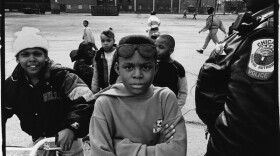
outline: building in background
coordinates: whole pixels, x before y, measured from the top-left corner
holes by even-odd
[[[182,0],[181,10],[186,10],[190,13],[193,13],[191,12],[196,11],[201,14],[207,14],[207,9],[212,6],[212,7],[216,8],[215,12],[218,13],[224,14],[227,13],[235,13],[244,12],[245,10],[245,3],[242,1],[244,0]]]
[[[131,13],[149,13],[153,10],[159,13],[182,13],[185,9],[190,13],[196,11],[202,14],[206,13],[207,8],[211,6],[216,7],[218,13],[236,13],[244,11],[244,3],[240,0],[5,0],[5,11],[21,11],[25,8],[41,8],[46,11],[50,11],[53,13],[61,12],[72,13],[91,13],[92,6],[116,6],[120,12]]]
[[[40,9],[46,11],[50,11],[50,0],[5,0],[5,11],[15,11],[24,12],[22,11],[26,8],[36,9]]]
[[[59,2],[55,2],[55,0],[51,0],[51,4],[55,5],[55,3],[59,3],[59,4],[61,8],[65,8],[65,12],[77,13],[78,12],[88,13],[92,12],[90,10],[91,6],[117,6],[120,12],[141,13],[149,13],[153,10],[157,11],[159,13],[177,13],[179,12],[180,2],[182,0],[56,0]],[[63,10],[64,12],[64,9],[60,9]]]
[[[158,13],[179,13],[180,11],[181,0],[118,0],[118,5],[120,13],[121,12],[126,12],[145,13],[149,13],[154,10],[155,11]]]
[[[52,10],[58,9],[62,12],[71,13],[90,13],[91,11],[91,6],[97,5],[97,0],[50,0],[50,3]]]

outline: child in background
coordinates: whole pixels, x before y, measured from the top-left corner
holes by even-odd
[[[175,41],[173,37],[169,35],[165,34],[161,35],[157,38],[155,43],[157,47],[157,56],[159,68],[158,72],[157,72],[155,77],[153,83],[156,86],[167,87],[173,91],[176,95],[178,100],[178,104],[181,109],[184,105],[186,101],[187,95],[187,81],[185,75],[185,70],[183,66],[178,62],[175,60],[171,58],[171,55],[174,51],[175,45]]]
[[[148,32],[148,36],[154,39],[156,39],[159,35],[160,34],[159,27],[161,23],[161,20],[156,16],[156,12],[155,11],[151,11],[151,15],[148,20],[148,23],[147,24],[149,28],[145,31]]]
[[[95,51],[93,51],[92,47],[90,44],[83,41],[83,42],[80,43],[78,50],[75,50],[71,51],[70,56],[73,63],[75,61],[73,68],[73,69],[77,71],[77,73],[83,81],[87,84],[90,89],[93,75],[93,58],[95,54]]]
[[[16,60],[18,64],[15,68],[11,76],[5,80],[3,112],[3,121],[4,123],[15,114],[19,119],[22,130],[31,136],[34,143],[43,138],[44,137],[50,137],[59,136],[55,144],[63,150],[58,153],[64,155],[68,155],[83,156],[82,142],[80,138],[84,137],[88,132],[88,125],[91,113],[93,110],[93,95],[91,91],[83,81],[69,69],[55,63],[48,58],[48,41],[40,35],[38,29],[30,27],[23,27],[21,31],[16,33],[17,37],[13,44],[13,49],[15,53]],[[51,156],[55,156],[57,151],[38,151],[37,155]]]
[[[171,90],[166,87],[156,87],[152,85],[153,79],[157,69],[156,60],[156,48],[152,39],[145,36],[132,35],[121,38],[117,51],[117,61],[115,69],[122,79],[122,83],[113,84],[110,89],[99,94],[95,104],[95,108],[90,123],[90,128],[89,132],[92,155],[97,156],[137,156],[186,156],[187,146],[187,140],[185,122],[178,107],[176,96]],[[171,131],[172,137],[165,136],[164,129],[169,126],[175,128]]]
[[[95,40],[92,32],[91,30],[89,26],[88,28],[89,22],[86,20],[84,20],[83,23],[84,27],[84,31],[83,38],[84,42],[88,43],[96,50],[98,50],[97,46],[95,44]]]
[[[187,18],[187,10],[184,10],[183,14],[183,18]]]
[[[197,16],[196,10],[193,14],[193,18],[191,18],[196,20],[196,14]]]
[[[108,29],[110,30],[106,30],[101,33],[100,38],[102,47],[97,51],[95,56],[94,59],[94,72],[92,80],[92,85],[91,90],[92,88],[93,93],[96,93],[102,89],[107,87],[110,85],[115,83],[118,77],[118,75],[114,69],[114,65],[116,62],[116,58],[115,54],[116,48],[115,40],[115,36],[112,30],[112,28]]]

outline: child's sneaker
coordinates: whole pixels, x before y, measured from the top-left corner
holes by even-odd
[[[195,50],[198,52],[202,54],[204,50],[202,49],[198,49],[200,50]]]

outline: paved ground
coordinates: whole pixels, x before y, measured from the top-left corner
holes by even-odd
[[[22,26],[33,26],[39,28],[44,36],[49,40],[50,50],[49,54],[52,59],[63,64],[65,66],[72,67],[73,65],[69,58],[69,54],[71,50],[77,49],[79,44],[82,40],[82,35],[83,31],[82,22],[85,19],[89,21],[95,37],[97,46],[101,47],[99,36],[102,31],[111,27],[114,29],[117,43],[121,37],[132,34],[139,34],[146,35],[145,31],[147,28],[146,23],[149,16],[148,14],[121,14],[118,16],[92,16],[88,14],[65,14],[53,15],[49,13],[42,15],[26,15],[18,13],[7,13],[5,20],[6,51],[5,64],[5,73],[6,77],[10,75],[16,64],[16,62],[13,56],[11,44],[13,40],[13,33],[20,30]],[[162,21],[160,28],[161,34],[166,33],[171,35],[175,38],[176,44],[175,51],[172,57],[178,61],[185,67],[188,84],[188,97],[184,108],[182,109],[186,122],[188,137],[188,156],[202,156],[205,152],[207,141],[204,137],[204,126],[200,119],[196,115],[195,111],[194,94],[196,79],[200,68],[209,55],[214,46],[213,42],[210,43],[204,54],[199,54],[194,50],[201,48],[207,33],[198,34],[198,32],[205,24],[206,15],[198,15],[196,20],[192,20],[189,14],[187,19],[183,19],[181,14],[159,14],[158,16]],[[6,126],[7,132],[7,145],[20,145],[25,146],[30,144],[30,137],[19,129],[19,123],[18,118],[14,117],[8,121]],[[227,29],[235,19],[237,15],[219,15],[223,22]],[[218,35],[219,39],[223,39],[223,34],[219,30]]]

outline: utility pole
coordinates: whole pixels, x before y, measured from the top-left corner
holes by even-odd
[[[155,0],[153,0],[153,11],[155,11]]]
[[[201,0],[197,0],[196,3],[196,11],[199,12],[200,10],[201,4]]]
[[[134,12],[136,12],[136,5],[137,7],[136,2],[137,0],[134,0]]]
[[[218,12],[217,11],[217,0],[215,0],[214,3],[214,13]]]
[[[173,10],[173,0],[171,0],[171,10],[170,10],[172,14]]]
[[[181,5],[181,0],[179,0],[179,6],[178,13],[180,13]]]

